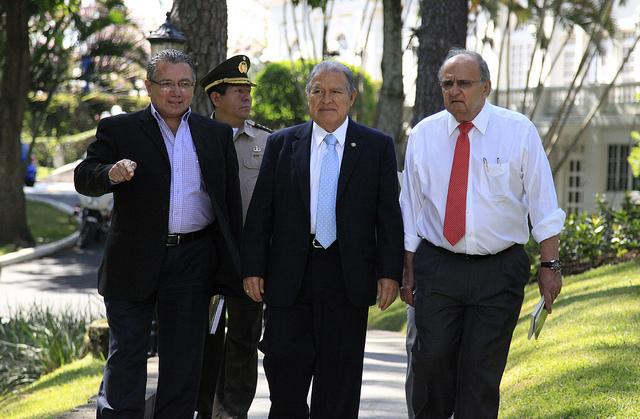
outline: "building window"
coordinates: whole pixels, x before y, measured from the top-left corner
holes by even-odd
[[[584,194],[583,194],[581,173],[582,165],[581,160],[577,159],[573,159],[569,161],[569,171],[567,193],[568,192],[566,210],[570,213],[577,213],[582,210]]]
[[[623,191],[631,189],[636,190],[640,190],[640,178],[634,177],[627,159],[630,152],[630,146],[626,144],[616,144],[608,146],[608,158],[607,181],[607,191]]]

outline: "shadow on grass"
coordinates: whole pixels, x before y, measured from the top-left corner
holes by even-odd
[[[565,370],[561,373],[550,374],[547,379],[537,381],[535,385],[528,386],[511,394],[505,398],[505,406],[519,406],[502,412],[501,417],[529,418],[548,417],[568,418],[577,417],[611,417],[625,413],[622,406],[633,405],[638,402],[637,381],[640,375],[638,371],[630,371],[626,364],[623,360],[631,361],[637,348],[629,344],[620,344],[617,353],[623,352],[622,360],[618,357],[600,363]],[[558,402],[552,404],[551,399]]]
[[[584,278],[588,278],[589,280],[601,278],[601,277],[611,275],[615,275],[629,270],[635,265],[636,267],[640,267],[640,261],[634,261],[625,262],[614,264],[601,266],[581,273],[571,277],[572,281],[579,281]]]
[[[640,285],[632,285],[634,286],[629,286],[613,288],[606,290],[599,290],[586,293],[582,293],[561,298],[554,303],[552,317],[557,313],[562,317],[563,310],[570,307],[573,304],[598,299],[609,299],[615,297],[626,295],[636,295],[640,296]],[[529,313],[526,313],[519,318],[518,323],[531,321]]]

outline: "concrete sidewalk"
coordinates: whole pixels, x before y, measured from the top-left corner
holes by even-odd
[[[406,369],[405,337],[402,333],[372,330],[368,332],[365,350],[363,381],[359,417],[364,419],[375,418],[394,419],[407,418],[407,413],[404,392],[404,381]],[[262,419],[267,419],[270,404],[268,387],[262,364],[262,356],[260,356],[258,369],[259,373],[258,384],[256,395],[248,415],[249,418]],[[148,372],[147,395],[148,405],[152,403],[157,381],[157,356],[148,360]],[[65,419],[84,419],[95,418],[95,397],[88,404],[81,406],[61,417]]]

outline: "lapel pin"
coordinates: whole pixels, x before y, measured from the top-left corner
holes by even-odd
[[[356,143],[354,142],[352,142],[350,143],[351,147],[355,148],[356,147]]]
[[[260,147],[261,146],[255,145],[257,146],[254,146],[252,150],[254,153],[258,153],[262,151]]]

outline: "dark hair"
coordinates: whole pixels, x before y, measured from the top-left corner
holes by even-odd
[[[462,48],[456,47],[452,47],[448,52],[443,62],[438,71],[438,80],[442,81],[442,74],[443,68],[446,62],[451,58],[455,56],[463,54],[472,57],[477,63],[479,67],[480,73],[480,80],[484,82],[490,81],[490,74],[488,66],[486,62],[481,55],[476,52],[472,51]]]
[[[344,74],[346,78],[347,82],[347,88],[350,93],[352,93],[356,91],[353,74],[351,70],[348,67],[336,61],[327,60],[329,61],[323,61],[315,65],[309,75],[306,86],[306,91],[307,95],[310,93],[312,80],[322,72],[336,72]]]
[[[189,65],[192,71],[193,81],[196,79],[196,74],[195,65],[191,57],[184,52],[173,49],[166,49],[158,52],[152,56],[147,65],[147,80],[153,80],[159,63],[162,62],[170,63],[174,64],[185,63]]]
[[[223,96],[225,95],[228,88],[233,85],[226,83],[221,83],[210,88],[207,94],[210,97],[211,93],[215,92],[218,93]],[[211,98],[210,98],[210,102],[211,102],[213,108],[215,109],[215,104]]]

